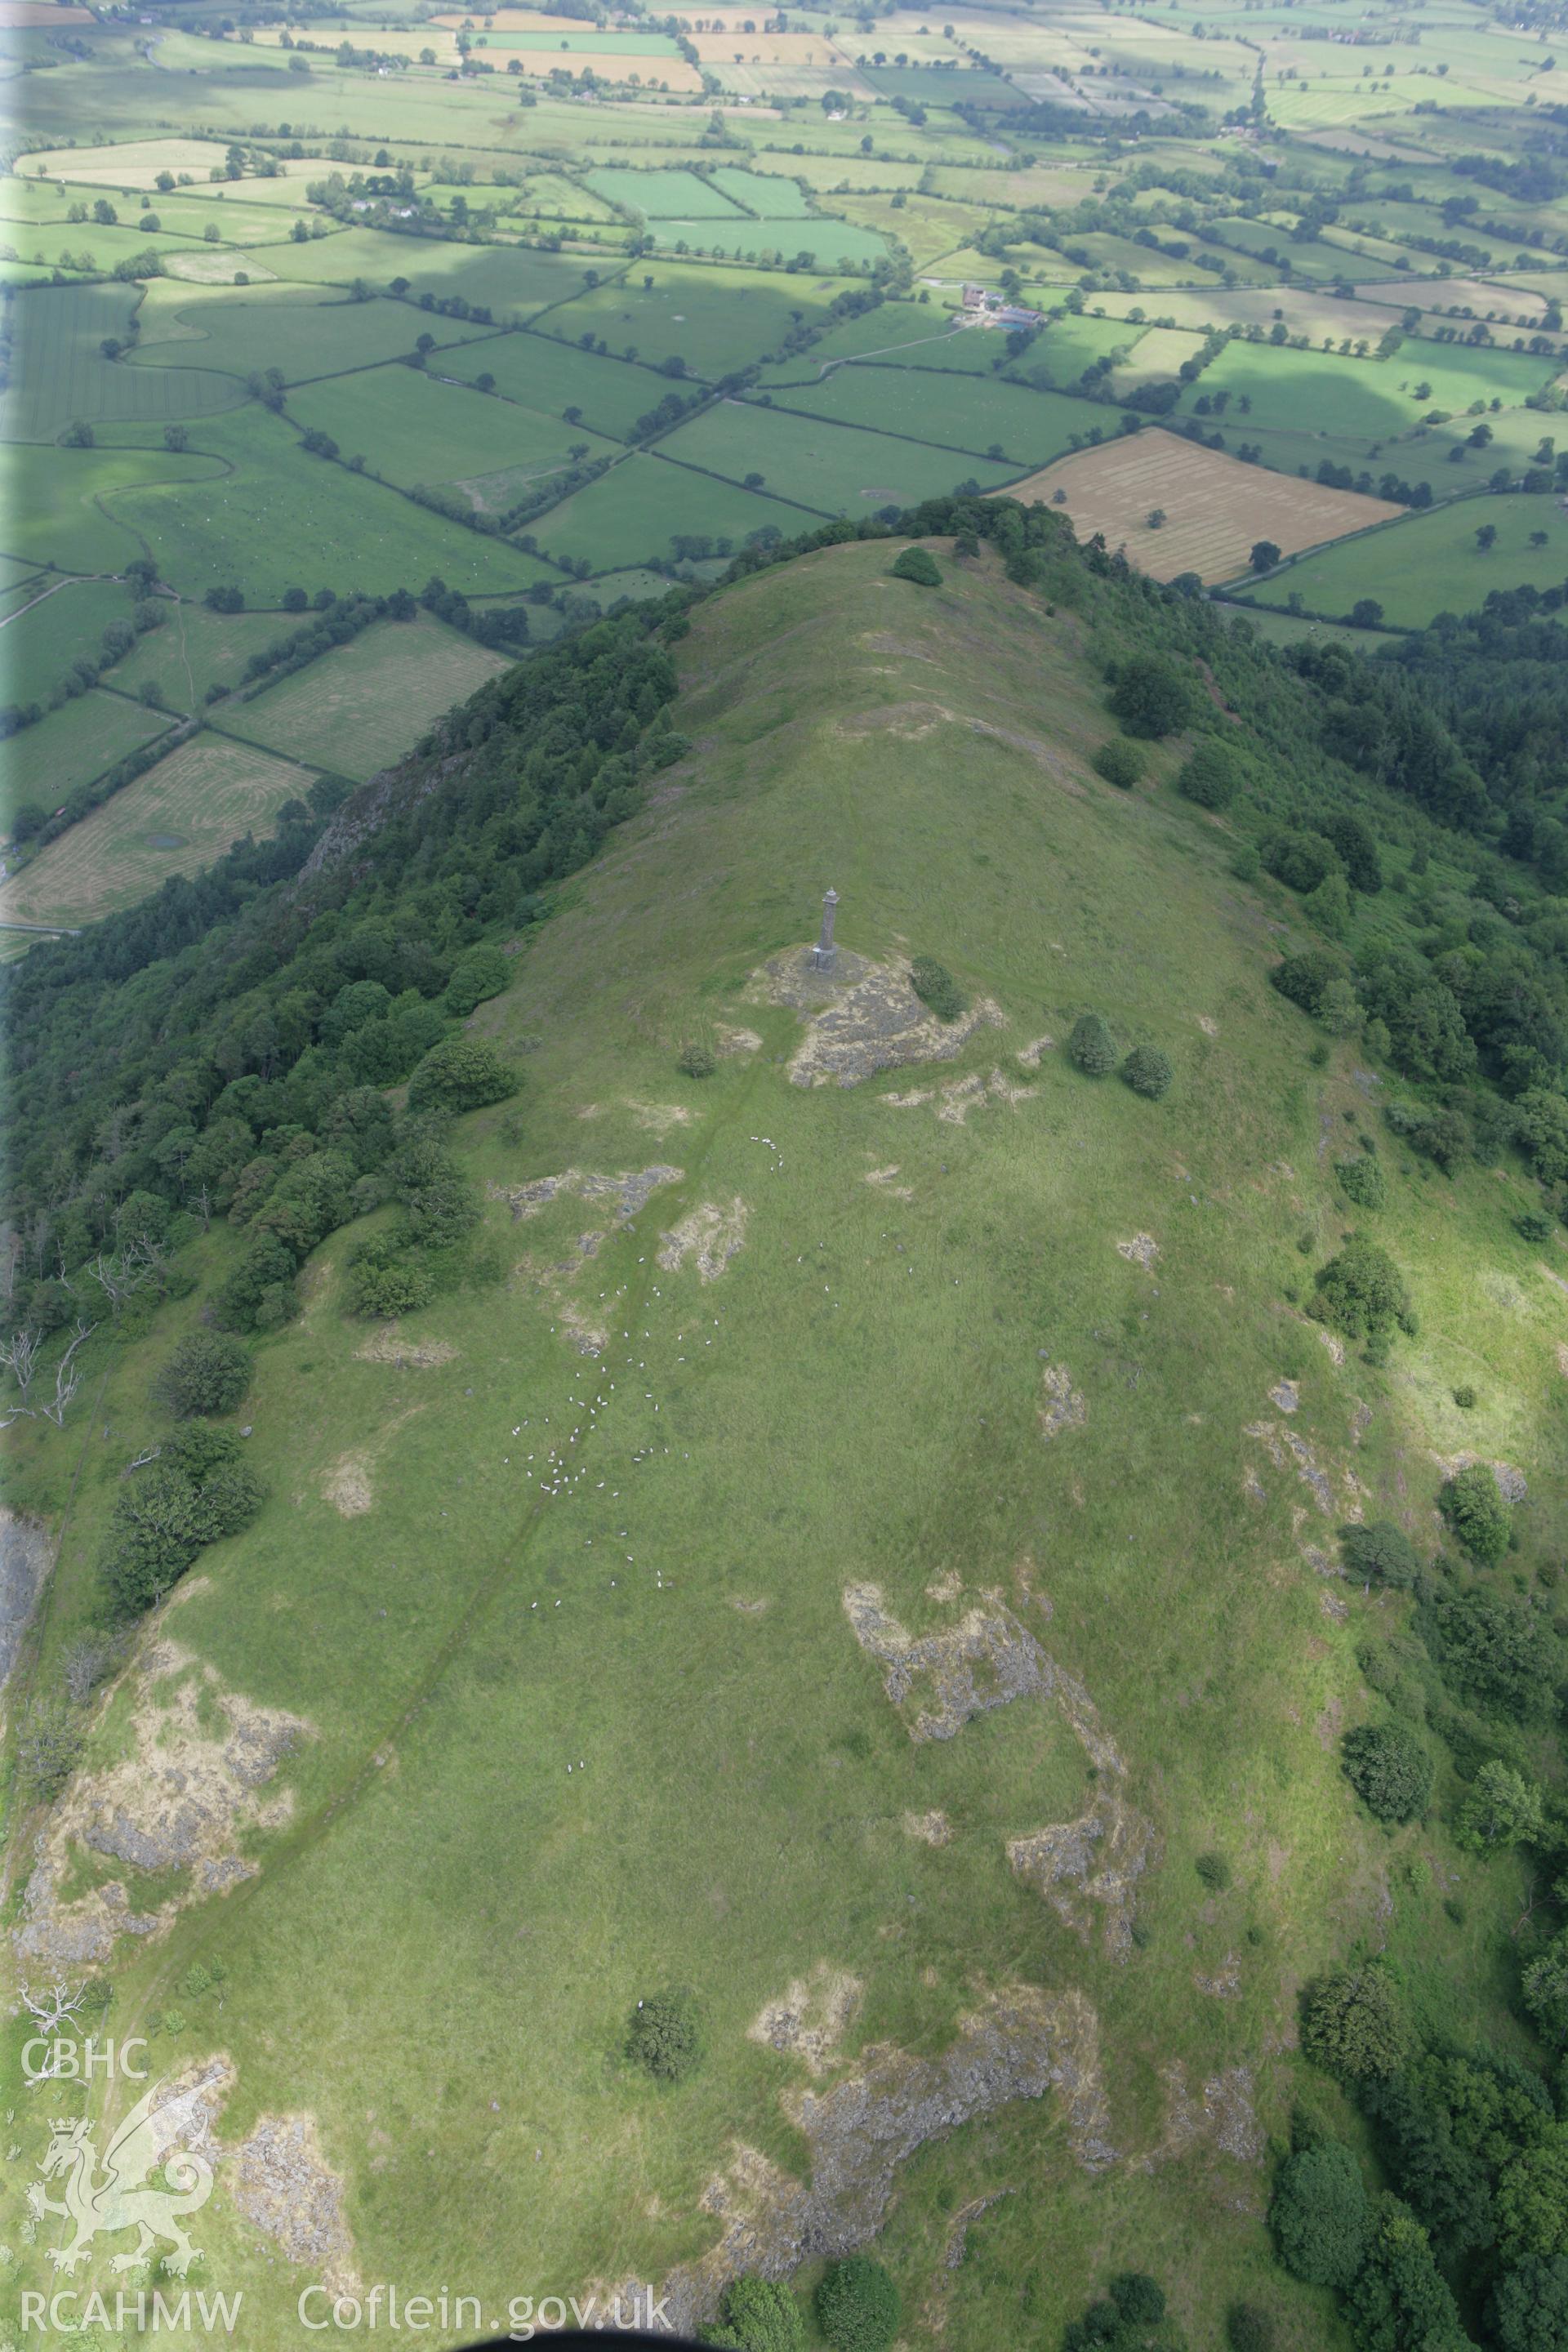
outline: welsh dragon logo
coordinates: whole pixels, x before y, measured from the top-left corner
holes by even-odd
[[[55,2118],[47,2147],[38,2168],[46,2180],[63,2180],[63,2200],[49,2198],[42,2182],[28,2188],[28,2202],[35,2216],[59,2215],[75,2226],[69,2243],[47,2251],[55,2268],[70,2274],[85,2261],[96,2238],[134,2229],[138,2234],[136,2247],[111,2257],[110,2269],[124,2273],[151,2258],[160,2240],[174,2250],[167,2257],[168,2270],[181,2276],[200,2255],[182,2226],[182,2219],[200,2210],[211,2193],[214,2172],[205,2158],[177,2146],[196,2121],[199,2088],[155,2103],[163,2085],[157,2083],[139,2100],[115,2131],[100,2167],[87,2119]],[[145,2185],[160,2164],[168,2188]]]

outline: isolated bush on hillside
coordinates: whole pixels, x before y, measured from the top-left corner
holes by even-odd
[[[658,2081],[673,2084],[689,2077],[701,2060],[705,2044],[696,1994],[689,1988],[678,1986],[640,2000],[629,2021],[626,2046],[627,2057]]]
[[[1106,2295],[1092,2302],[1080,2318],[1070,2323],[1060,2338],[1061,2352],[1185,2352],[1186,2338],[1168,2309],[1164,2292],[1154,2279],[1143,2273],[1125,2272],[1110,2280]]]
[[[1330,950],[1316,947],[1289,958],[1274,967],[1268,977],[1276,989],[1335,1034],[1347,1034],[1358,1024],[1363,1013],[1344,958]]]
[[[1336,2288],[1347,2286],[1362,2266],[1372,2218],[1360,2169],[1352,2152],[1339,2141],[1324,2138],[1289,2156],[1279,2169],[1268,2218],[1282,2264],[1293,2276],[1310,2284]]]
[[[1074,1066],[1086,1075],[1098,1076],[1109,1074],[1116,1066],[1117,1049],[1106,1022],[1096,1013],[1085,1013],[1076,1023],[1068,1040],[1068,1054]]]
[[[458,1113],[492,1104],[516,1092],[519,1083],[518,1076],[488,1044],[470,1038],[454,1036],[432,1047],[420,1061],[409,1081],[408,1100],[410,1109]]]
[[[968,1008],[969,999],[951,972],[933,958],[920,956],[912,960],[910,974],[910,984],[918,997],[944,1023],[955,1022]]]
[[[1183,726],[1191,710],[1191,692],[1187,679],[1170,663],[1153,656],[1137,656],[1121,666],[1110,698],[1109,708],[1129,735],[1159,740]]]
[[[493,997],[506,989],[512,967],[500,948],[491,943],[471,948],[458,959],[450,975],[446,992],[447,1010],[458,1018],[466,1018],[480,1002]]]
[[[1296,828],[1283,828],[1268,835],[1262,845],[1263,864],[1270,873],[1303,896],[1314,891],[1330,873],[1339,869],[1338,853],[1322,835]]]
[[[163,1596],[206,1545],[238,1531],[253,1518],[265,1498],[261,1484],[241,1459],[242,1446],[237,1435],[196,1423],[168,1442],[156,1460],[136,1472],[120,1486],[100,1570],[115,1606],[125,1615],[140,1613]]]
[[[1144,758],[1132,743],[1122,738],[1112,738],[1101,745],[1091,754],[1090,764],[1100,776],[1121,789],[1131,790],[1144,773]]]
[[[1211,740],[1200,743],[1177,773],[1176,789],[1183,797],[1208,810],[1222,810],[1234,799],[1243,781],[1241,764],[1229,746]]]
[[[930,551],[923,548],[912,546],[903,551],[891,567],[892,576],[925,587],[936,587],[942,585],[942,577],[939,568]]]
[[[1473,1464],[1460,1470],[1446,1483],[1439,1496],[1439,1508],[1463,1548],[1482,1565],[1494,1565],[1507,1553],[1511,1529],[1511,1517],[1492,1470],[1485,1464]]]
[[[391,1318],[416,1311],[430,1302],[436,1287],[429,1269],[400,1250],[395,1235],[382,1233],[366,1238],[351,1251],[345,1271],[345,1299],[350,1312],[364,1317]]]
[[[816,2292],[816,2312],[820,2331],[834,2352],[885,2352],[898,2332],[900,2315],[900,2297],[893,2280],[882,2264],[868,2256],[857,2255],[829,2263]]]
[[[1342,1769],[1375,1818],[1384,1822],[1405,1822],[1422,1815],[1430,1798],[1435,1769],[1430,1753],[1415,1736],[1396,1724],[1362,1726],[1347,1733],[1342,1744]]]
[[[1494,1852],[1542,1839],[1546,1828],[1542,1792],[1521,1773],[1499,1759],[1492,1759],[1480,1767],[1470,1792],[1461,1808],[1456,1831],[1458,1842],[1476,1852]]]
[[[1278,2336],[1273,2318],[1258,2305],[1243,2301],[1228,2305],[1226,2320],[1226,2345],[1228,2352],[1276,2352]]]
[[[1301,2048],[1310,2060],[1338,2078],[1352,2082],[1384,2077],[1396,2071],[1406,2054],[1408,2039],[1393,1978],[1383,1961],[1373,1960],[1342,1968],[1313,1987],[1307,2000],[1301,2032]]]
[[[1342,1189],[1356,1205],[1373,1212],[1381,1211],[1386,1204],[1387,1191],[1385,1179],[1378,1161],[1369,1153],[1357,1158],[1336,1162],[1336,1171]]]
[[[299,1261],[294,1252],[273,1232],[260,1234],[216,1294],[215,1306],[221,1324],[231,1329],[263,1331],[281,1328],[299,1312],[300,1302],[295,1279]]]
[[[1319,929],[1330,937],[1338,940],[1345,938],[1350,926],[1352,911],[1350,888],[1344,874],[1331,869],[1305,898],[1303,911]]]
[[[1563,1665],[1558,1640],[1549,1622],[1527,1602],[1477,1588],[1458,1593],[1439,1593],[1433,1605],[1430,1642],[1445,1681],[1479,1712],[1526,1723],[1542,1721],[1554,1708]]]
[[[693,1038],[683,1043],[678,1056],[677,1066],[687,1076],[700,1081],[714,1075],[718,1067],[718,1056],[713,1047],[702,1039]]]
[[[806,2336],[805,2315],[795,2296],[784,2284],[747,2275],[734,2281],[724,2294],[720,2322],[703,2330],[701,2341],[718,2352],[805,2352]]]
[[[1342,1557],[1348,1576],[1398,1590],[1410,1589],[1415,1582],[1422,1563],[1403,1529],[1389,1520],[1342,1526],[1340,1532]]]
[[[1131,1050],[1121,1064],[1121,1075],[1125,1083],[1135,1092],[1150,1099],[1159,1100],[1168,1092],[1173,1078],[1173,1069],[1169,1058],[1161,1049],[1152,1046],[1140,1046]]]
[[[1350,812],[1329,812],[1319,817],[1317,829],[1336,849],[1352,888],[1364,895],[1374,895],[1382,888],[1384,879],[1377,840],[1363,819]]]
[[[196,1329],[184,1338],[151,1383],[153,1401],[178,1419],[231,1412],[245,1393],[254,1372],[251,1353],[237,1339],[224,1333]]]
[[[1321,1319],[1352,1339],[1384,1333],[1395,1321],[1408,1330],[1414,1320],[1403,1278],[1388,1253],[1359,1234],[1351,1234],[1340,1252],[1318,1271],[1313,1304]]]

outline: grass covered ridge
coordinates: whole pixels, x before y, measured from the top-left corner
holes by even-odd
[[[1286,2126],[1298,1985],[1362,1937],[1385,1941],[1425,2023],[1508,2035],[1511,1958],[1499,1927],[1518,1864],[1461,1856],[1438,1826],[1376,1830],[1341,1776],[1337,1732],[1373,1713],[1355,1653],[1388,1606],[1324,1571],[1337,1518],[1358,1506],[1428,1540],[1439,1453],[1505,1457],[1530,1479],[1534,1528],[1562,1527],[1560,1300],[1510,1220],[1535,1197],[1516,1172],[1422,1180],[1391,1145],[1377,1235],[1405,1273],[1421,1325],[1384,1370],[1331,1357],[1293,1301],[1349,1223],[1333,1167],[1370,1113],[1349,1045],[1312,1062],[1313,1030],[1266,982],[1279,948],[1309,940],[1292,902],[1235,882],[1224,828],[1167,792],[1185,746],[1151,749],[1152,790],[1118,791],[1089,766],[1109,726],[1087,614],[1011,586],[989,551],[918,592],[875,541],[818,551],[710,598],[680,643],[677,727],[690,747],[528,940],[472,1028],[525,1074],[522,1094],[457,1129],[499,1280],[437,1300],[391,1339],[343,1314],[344,1229],[307,1269],[303,1316],[258,1347],[246,1457],[270,1499],[178,1592],[166,1629],[232,1693],[302,1726],[277,1769],[287,1816],[234,1827],[258,1874],[113,1958],[115,2032],[159,2028],[159,2063],[226,2052],[237,2072],[222,2132],[310,2105],[363,2276],[469,2280],[493,2310],[520,2279],[660,2276],[713,2242],[700,2197],[737,2137],[796,2175],[807,2155],[786,2104],[812,2077],[750,2026],[795,1981],[853,1980],[829,2081],[880,2041],[930,2062],[998,1986],[1081,1996],[1095,2014],[1110,2168],[1087,2170],[1056,2097],[1010,2104],[910,2158],[879,2245],[911,2315],[942,2296],[942,2341],[978,2352],[1011,2323],[1047,2342],[1111,2270],[1157,2271],[1197,2342],[1240,2293],[1279,2309],[1282,2346],[1339,2343],[1328,2301],[1285,2286],[1268,2255],[1261,2136]],[[66,1528],[35,1675],[47,1681],[81,1625],[124,1461],[160,1433],[147,1385],[244,1244],[219,1222],[188,1253],[199,1286],[100,1367],[87,1414],[24,1434],[16,1493]],[[809,936],[830,883],[846,956],[942,963],[974,1008],[957,1057],[816,1088],[790,1083],[802,1021],[752,976]],[[917,1636],[1004,1605],[1088,1692],[1126,1775],[1092,1763],[1060,1708],[1023,1697],[936,1741],[912,1741],[844,1608],[853,1584]],[[1152,1834],[1126,1958],[1062,1920],[1008,1863],[1006,1843],[1089,1811],[1111,1781]],[[243,2288],[256,2352],[293,2343],[296,2280],[233,2210],[212,2208],[206,2283]],[[624,2054],[637,2000],[690,1987],[706,2054],[679,2084],[654,2083]],[[1080,1076],[1060,1049],[1085,1012],[1174,1066],[1164,1100]],[[132,1674],[93,1723],[89,1776],[131,1753],[153,1694]],[[654,1179],[633,1217],[574,1181],[545,1202],[522,1189],[564,1172]],[[1003,2183],[960,2268],[943,2262],[953,2216]],[[694,1034],[726,1048],[700,1082],[676,1067]],[[1446,1915],[1434,1867],[1468,1900],[1468,1926]],[[222,1963],[223,2005],[180,1989]],[[103,1866],[78,1843],[71,1892]]]

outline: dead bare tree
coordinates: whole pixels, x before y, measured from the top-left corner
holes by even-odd
[[[21,1402],[25,1406],[37,1368],[37,1360],[43,1338],[41,1331],[27,1327],[15,1331],[8,1342],[0,1342],[0,1365],[10,1371],[16,1381]]]
[[[102,1252],[86,1265],[82,1271],[102,1289],[113,1314],[118,1315],[125,1301],[158,1276],[168,1255],[163,1245],[142,1235],[132,1238],[118,1255]]]
[[[56,1387],[54,1400],[34,1406],[22,1400],[0,1410],[0,1430],[10,1426],[22,1417],[43,1417],[58,1427],[63,1427],[65,1415],[81,1383],[81,1368],[74,1361],[78,1351],[98,1326],[79,1321],[76,1332],[56,1367]],[[29,1370],[28,1385],[33,1375]]]
[[[66,2025],[75,2026],[86,1988],[84,1983],[73,1990],[61,1980],[57,1980],[41,2000],[35,1997],[27,1986],[21,1987],[23,2002],[37,2023],[37,2038],[58,2036]],[[65,2044],[57,2038],[42,2066],[30,2070],[30,2079],[35,2082],[58,2078],[63,2071]]]

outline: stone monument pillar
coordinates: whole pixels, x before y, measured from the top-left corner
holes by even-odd
[[[836,959],[834,932],[837,894],[831,887],[826,894],[819,939],[813,951],[813,966],[819,971],[832,971]]]

